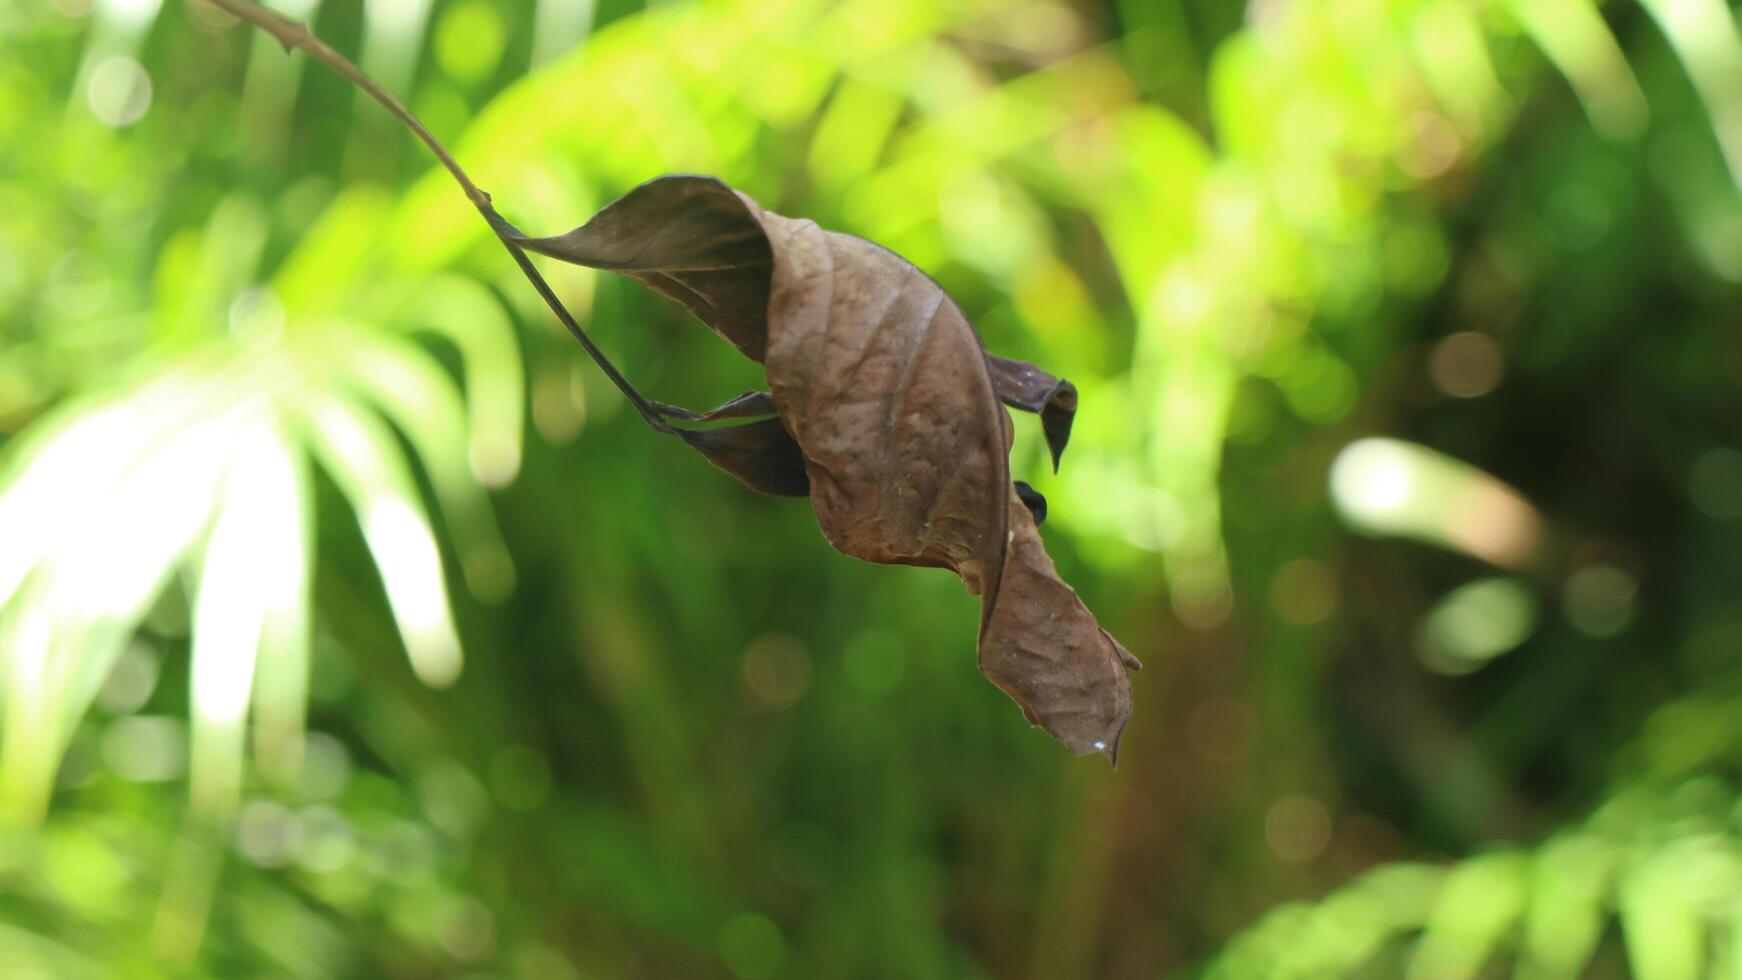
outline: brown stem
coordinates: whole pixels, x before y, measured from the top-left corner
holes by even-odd
[[[521,248],[503,236],[499,227],[506,226],[491,204],[491,196],[476,185],[446,149],[408,109],[349,60],[315,36],[305,24],[283,17],[248,0],[205,0],[277,39],[288,52],[298,48],[365,92],[410,129],[423,142],[451,174],[533,286],[559,320],[653,429],[672,434],[673,428],[621,374],[567,310]]]

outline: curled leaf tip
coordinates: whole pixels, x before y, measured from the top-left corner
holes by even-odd
[[[1123,729],[1109,742],[1097,741],[1094,745],[1097,751],[1101,752],[1107,756],[1111,768],[1116,770],[1118,765],[1118,759],[1120,744],[1123,733]]]
[[[1139,659],[1134,656],[1129,650],[1115,640],[1114,643],[1121,660],[1128,669],[1133,671],[1141,670],[1143,666]]]
[[[1100,628],[1075,591],[1059,579],[1025,507],[1012,495],[1010,511],[1011,538],[1002,591],[981,637],[979,662],[982,672],[1023,708],[1027,717],[1079,754],[1114,751],[1131,710],[1131,692],[1124,649]]]
[[[1047,504],[1045,497],[1026,483],[1021,481],[1016,481],[1013,486],[1018,498],[1029,511],[1034,522],[1037,527],[1044,524],[1047,512]]]
[[[1071,432],[1078,401],[1077,389],[1071,382],[1054,376],[1026,362],[987,355],[988,369],[1001,401],[1011,407],[1041,415],[1043,434],[1047,443],[1054,471],[1058,469]]]

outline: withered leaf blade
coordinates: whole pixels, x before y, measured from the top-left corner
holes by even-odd
[[[1075,387],[1025,363],[988,356],[966,317],[935,281],[894,253],[861,239],[769,212],[712,178],[676,176],[646,183],[570,234],[539,240],[514,233],[525,248],[581,264],[621,271],[682,302],[766,369],[769,393],[747,393],[703,414],[658,404],[667,417],[699,422],[776,412],[776,418],[676,434],[751,488],[772,494],[809,496],[822,533],[838,551],[867,561],[951,568],[982,601],[978,649],[981,671],[1020,705],[1026,717],[1078,753],[1102,752],[1114,759],[1132,699],[1127,674],[1138,662],[1099,627],[1074,591],[1059,580],[1036,531],[1046,501],[1025,485],[1012,483],[1007,464],[1014,430],[1005,405],[1040,413],[1055,468],[1069,436],[1077,399]]]
[[[679,302],[756,362],[763,359],[772,252],[748,200],[714,177],[673,174],[644,183],[606,207],[580,228],[553,237],[528,237],[504,221],[497,226],[505,236],[527,250],[583,266],[620,272]]]
[[[1001,402],[1012,407],[1039,414],[1055,472],[1068,442],[1078,402],[1077,390],[1070,382],[1053,376],[1031,364],[988,354],[988,366]]]
[[[960,573],[970,591],[994,602],[1004,557],[1010,427],[1007,415],[997,402],[978,335],[938,284],[894,253],[853,236],[821,230],[814,223],[763,212],[761,218],[775,257],[765,369],[777,409],[801,447],[810,473],[812,505],[826,538],[841,552],[872,562],[948,567]]]
[[[703,454],[711,463],[735,477],[753,490],[776,496],[804,497],[810,493],[804,459],[798,445],[786,431],[778,419],[771,418],[750,423],[699,430],[675,429],[676,434],[685,442]]]
[[[1073,590],[1059,579],[1027,510],[1013,492],[1009,503],[1011,540],[1002,593],[979,641],[979,669],[1021,707],[1027,717],[1078,754],[1104,753],[1116,763],[1119,741],[1133,706],[1128,671],[1140,667],[1136,659],[1101,628]]]
[[[949,567],[983,600],[979,660],[982,671],[1021,706],[1027,718],[1079,753],[1101,752],[1116,760],[1119,739],[1132,706],[1128,672],[1137,661],[1101,629],[1073,590],[1059,580],[1039,538],[1033,517],[1009,476],[1007,459],[1013,433],[990,360],[961,311],[935,282],[891,251],[814,225],[762,212],[775,260],[765,367],[776,406],[802,449],[811,478],[811,500],[824,534],[842,552],[873,561]],[[1049,442],[1061,452],[1075,405],[1075,388],[1020,362],[1001,362],[1008,395],[1054,416]]]

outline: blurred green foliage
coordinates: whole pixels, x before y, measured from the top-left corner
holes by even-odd
[[[803,503],[754,497],[624,411],[418,145],[344,83],[194,1],[58,0],[0,7],[0,731],[0,974],[10,976],[973,977],[1709,977],[1736,970],[1741,939],[1742,418],[1742,34],[1723,0],[1082,0],[673,0],[280,0],[417,110],[519,227],[556,233],[643,179],[674,170],[715,173],[772,208],[885,243],[939,278],[994,349],[1071,378],[1085,394],[1071,457],[1054,477],[1033,420],[1020,423],[1012,469],[1050,497],[1049,548],[1107,626],[1147,663],[1118,772],[1070,758],[972,669],[973,603],[944,574],[854,564],[828,551]],[[639,386],[668,401],[710,404],[755,382],[754,368],[633,283],[552,266],[552,283]]]

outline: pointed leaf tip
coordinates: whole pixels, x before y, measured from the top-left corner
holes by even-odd
[[[1031,364],[1024,362],[987,355],[988,368],[1001,401],[1010,407],[1039,414],[1054,469],[1056,473],[1070,436],[1078,401],[1077,389],[1069,381],[1055,377]]]

